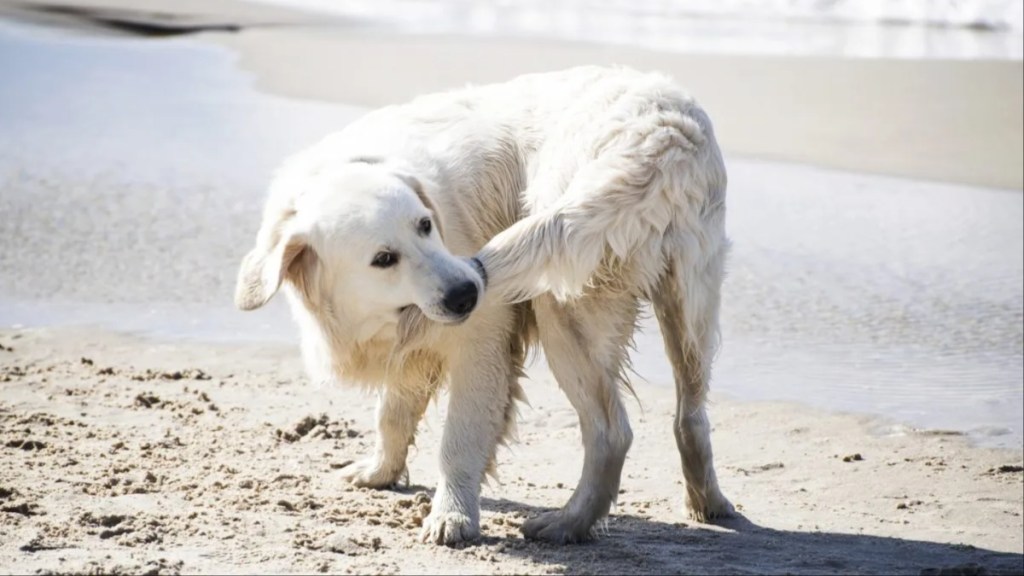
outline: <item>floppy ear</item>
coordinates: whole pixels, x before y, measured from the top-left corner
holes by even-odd
[[[304,251],[309,249],[305,234],[286,231],[279,235],[276,243],[258,242],[256,248],[249,252],[243,260],[238,275],[235,294],[235,305],[242,310],[251,310],[261,307],[274,296],[285,278],[292,263],[296,261]]]

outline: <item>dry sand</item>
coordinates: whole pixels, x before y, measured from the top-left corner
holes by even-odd
[[[956,433],[917,431],[866,417],[832,415],[793,405],[715,400],[713,439],[721,484],[742,514],[717,526],[694,524],[684,517],[678,456],[670,431],[673,400],[670,387],[639,384],[640,405],[629,403],[636,439],[625,468],[619,503],[596,543],[565,547],[525,542],[516,529],[526,516],[564,503],[576,482],[582,459],[574,413],[542,365],[532,368],[518,444],[499,453],[500,479],[483,490],[483,541],[457,550],[419,544],[417,523],[429,509],[444,414],[443,398],[428,414],[410,462],[410,487],[393,491],[365,491],[344,486],[337,469],[367,452],[373,441],[372,400],[356,390],[315,388],[305,381],[295,346],[200,343],[149,339],[82,328],[0,330],[0,573],[67,572],[197,573],[305,572],[372,573],[892,573],[1017,574],[1024,572],[1024,476],[1021,450],[982,449]],[[666,56],[646,53],[640,67],[662,67],[684,78],[712,109],[727,147],[843,166],[1020,188],[1020,64],[924,64]],[[285,93],[376,105],[463,80],[481,81],[613,54],[600,48],[388,36],[385,32],[354,31],[337,37],[314,29],[266,29],[202,35],[240,50],[242,65],[257,72],[260,84]],[[171,303],[221,301],[222,262],[234,262],[235,238],[259,206],[231,212],[235,198],[223,199],[229,233],[186,213],[196,207],[169,197],[175,224],[193,222],[190,242],[128,240],[149,262],[135,263],[125,289],[103,279],[126,273],[123,268],[64,269],[38,258],[35,266],[59,270],[56,276],[5,259],[5,269],[59,281],[49,299],[108,301],[110,294],[170,292]],[[164,0],[140,3],[150,9],[198,10],[187,26],[253,21],[249,6],[228,2],[178,4]],[[74,228],[32,249],[62,256],[81,241]],[[203,253],[184,289],[160,283],[193,263],[174,249]],[[126,209],[111,217],[89,213],[66,221],[90,229],[136,213]],[[921,98],[935,90],[974,91],[969,98]],[[835,110],[886,110],[880,117],[852,114],[839,122]],[[961,118],[935,136],[929,130],[937,118]],[[769,114],[748,97],[761,94],[776,100]],[[628,63],[634,52],[615,49],[616,59]],[[171,253],[176,266],[150,265]],[[781,142],[764,138],[789,125]],[[116,194],[95,211],[119,206]],[[807,90],[792,88],[793,79],[812,84]],[[232,242],[202,244],[224,236]]]
[[[419,521],[429,510],[445,402],[429,411],[410,462],[410,486],[392,491],[353,490],[339,478],[338,468],[366,453],[373,441],[371,400],[355,390],[318,389],[305,382],[295,350],[263,346],[200,346],[78,331],[43,329],[0,332],[0,455],[0,572],[297,573],[791,573],[896,573],[1013,574],[1022,572],[1021,461],[1019,452],[973,448],[961,437],[938,433],[878,434],[880,423],[864,418],[829,416],[792,406],[720,402],[713,407],[715,449],[722,486],[743,515],[719,526],[695,524],[684,518],[678,461],[671,433],[672,391],[662,387],[638,386],[641,407],[629,404],[637,438],[625,467],[619,502],[598,541],[583,546],[554,546],[524,541],[516,530],[527,515],[563,504],[574,486],[582,459],[573,411],[545,370],[533,369],[526,388],[532,407],[522,407],[521,442],[499,455],[501,481],[483,489],[483,541],[457,550],[421,544],[417,539]]]

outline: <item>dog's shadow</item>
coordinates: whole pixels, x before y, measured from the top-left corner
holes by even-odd
[[[803,532],[779,530],[757,525],[740,514],[719,521],[712,527],[692,522],[666,523],[631,515],[613,512],[592,542],[574,545],[558,545],[490,534],[486,528],[479,544],[495,549],[497,554],[518,558],[569,574],[877,574],[1007,575],[1024,573],[1024,555],[977,548],[967,545],[947,544],[891,537],[812,531]],[[484,510],[528,517],[550,510],[505,499],[483,498],[480,504]]]

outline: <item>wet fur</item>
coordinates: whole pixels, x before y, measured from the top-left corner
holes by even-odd
[[[705,406],[711,363],[717,348],[719,295],[728,245],[724,227],[726,174],[710,121],[701,108],[665,76],[589,66],[558,73],[527,75],[510,82],[421,97],[406,105],[385,108],[370,114],[287,162],[273,183],[257,243],[240,270],[236,300],[243,309],[257,307],[274,294],[267,283],[283,282],[302,333],[306,366],[316,380],[357,382],[378,391],[378,440],[374,454],[344,471],[358,485],[384,487],[399,481],[424,408],[440,386],[447,385],[451,400],[441,448],[441,474],[431,513],[424,523],[423,539],[450,545],[479,536],[479,489],[485,473],[494,473],[495,447],[514,437],[517,402],[524,399],[518,380],[531,345],[541,344],[556,379],[578,412],[585,451],[583,475],[564,508],[530,519],[522,528],[527,537],[567,543],[587,539],[616,498],[624,459],[633,439],[619,390],[627,386],[628,352],[641,304],[650,301],[661,325],[677,388],[675,435],[687,484],[686,499],[692,515],[702,522],[733,510],[717,487]],[[435,217],[447,251],[470,262],[486,286],[484,298],[463,325],[442,324],[429,319],[415,306],[404,306],[393,323],[367,337],[352,337],[367,311],[355,304],[326,297],[337,293],[322,254],[287,239],[300,190],[322,172],[361,163],[400,179]]]

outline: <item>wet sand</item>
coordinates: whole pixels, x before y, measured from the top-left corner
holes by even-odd
[[[312,27],[298,36],[289,30],[261,29],[238,35],[217,35],[217,40],[241,51],[241,67],[256,72],[260,88],[289,95],[375,106],[403,101],[417,94],[465,84],[498,81],[520,73],[558,69],[581,64],[617,64],[669,73],[699,99],[715,120],[718,137],[726,152],[851,170],[1016,189],[1024,187],[1023,147],[1019,129],[1024,121],[1024,76],[1021,62],[922,61],[665,54],[626,47],[607,47],[559,42],[397,35],[382,31],[355,31],[342,37]],[[340,62],[330,54],[344,55]]]
[[[726,346],[715,370],[714,440],[723,488],[742,508],[743,518],[715,527],[686,521],[670,421],[671,398],[656,331],[638,342],[641,410],[630,405],[637,439],[627,464],[620,504],[597,544],[564,548],[526,543],[515,529],[536,508],[560,506],[575,484],[580,457],[575,417],[541,363],[531,370],[520,444],[500,454],[502,482],[485,489],[485,541],[459,551],[416,544],[415,520],[432,485],[444,402],[432,409],[411,464],[412,488],[394,493],[345,489],[335,467],[363,454],[372,441],[372,400],[350,390],[317,390],[303,379],[292,328],[280,303],[256,314],[235,313],[229,304],[236,266],[254,234],[267,175],[281,156],[350,121],[368,105],[499,72],[483,58],[501,46],[509,75],[521,65],[555,66],[558,54],[511,43],[445,53],[464,40],[410,38],[387,42],[384,32],[263,29],[150,40],[2,27],[0,45],[4,74],[19,77],[19,91],[0,91],[0,213],[0,324],[29,326],[0,331],[0,509],[0,571],[327,572],[647,573],[912,573],[944,567],[1013,574],[1024,571],[1020,431],[1024,229],[1018,172],[992,169],[1008,191],[846,173],[730,156],[730,231],[736,245],[723,310]],[[966,66],[981,91],[956,105],[995,123],[1020,90],[1000,84],[1002,69]],[[776,116],[737,130],[734,115],[760,116],[749,102],[706,96],[698,91],[731,142],[763,140]],[[987,149],[1020,146],[1020,132],[981,129],[975,124],[943,127]],[[966,169],[947,157],[905,153],[935,180]],[[763,402],[774,397],[827,408],[889,415],[889,419],[835,415],[796,405]],[[251,83],[287,94],[335,99],[345,104],[298,102],[252,91]],[[308,58],[310,48],[349,55],[343,64]],[[928,116],[883,117],[910,127],[928,125]],[[857,170],[878,170],[879,141],[875,146]],[[822,151],[846,143],[838,126],[835,139],[821,135]],[[398,76],[375,57],[410,63]],[[431,50],[438,59],[429,71],[418,59]],[[813,138],[785,152],[816,151]],[[875,131],[853,127],[849,138],[873,137]],[[865,63],[872,75],[893,63]],[[342,64],[350,75],[327,73]]]

